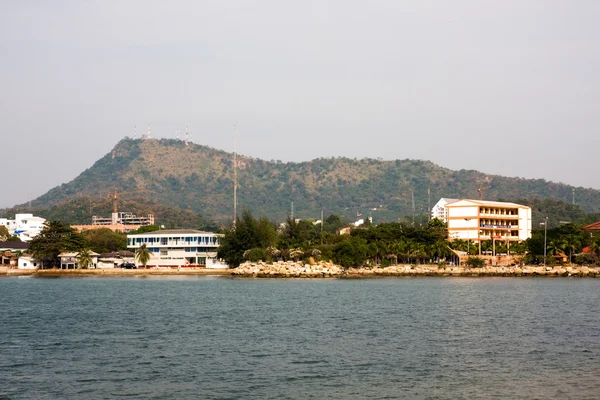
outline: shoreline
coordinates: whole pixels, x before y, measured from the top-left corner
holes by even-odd
[[[63,270],[59,269],[27,270],[11,268],[0,268],[0,277],[22,276],[39,277],[92,277],[163,276],[220,276],[240,278],[327,278],[352,279],[398,277],[567,277],[600,278],[600,267],[576,266],[538,266],[488,267],[476,268],[457,266],[440,267],[436,265],[397,265],[384,268],[377,267],[371,268],[343,268],[328,263],[314,265],[302,264],[291,262],[283,262],[268,264],[260,263],[246,263],[235,269],[208,269],[202,268],[168,269],[91,269]]]
[[[328,263],[324,263],[312,265],[292,262],[280,262],[269,264],[262,262],[256,263],[245,263],[235,269],[231,270],[232,275],[236,277],[249,278],[346,278],[352,279],[386,277],[533,277],[537,276],[552,277],[579,277],[600,278],[600,267],[576,266],[534,266],[484,267],[478,268],[459,266],[449,266],[441,267],[435,264],[409,265],[396,265],[383,268],[379,267],[367,268],[362,267],[354,268],[344,268]]]
[[[169,269],[122,269],[118,268],[112,269],[74,269],[66,270],[56,269],[30,270],[10,268],[0,268],[0,277],[5,276],[59,277],[84,277],[88,276],[111,277],[136,276],[181,276],[185,275],[192,276],[231,276],[231,269],[207,269],[203,268]]]

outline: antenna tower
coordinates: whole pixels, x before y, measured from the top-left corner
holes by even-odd
[[[415,203],[414,196],[414,192],[411,188],[412,207],[412,224],[414,227],[415,217]]]
[[[431,194],[429,186],[428,189],[428,220],[431,220]]]
[[[185,144],[187,147],[188,143],[189,134],[188,131],[188,126],[186,125],[185,141]]]
[[[233,153],[234,171],[234,195],[233,224],[234,230],[236,226],[237,214],[237,157],[236,153],[237,133],[237,124],[238,123],[234,124],[234,149]]]

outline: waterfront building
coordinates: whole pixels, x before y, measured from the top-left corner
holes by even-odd
[[[532,215],[530,207],[514,203],[464,199],[445,204],[446,212],[448,236],[449,240],[461,239],[466,241],[477,242],[489,240],[499,240],[521,242],[531,237],[532,231]]]
[[[431,210],[431,219],[437,218],[441,220],[446,223],[447,223],[447,211],[445,207],[446,204],[454,202],[458,200],[459,199],[445,198],[441,198],[434,206]]]
[[[5,226],[8,230],[10,234],[19,237],[20,240],[24,242],[28,242],[40,233],[44,226],[46,219],[34,216],[33,214],[24,213],[20,214],[16,214],[14,220],[4,218],[0,218],[0,225]]]
[[[151,253],[151,257],[147,265],[149,267],[195,267],[218,268],[224,268],[228,267],[217,259],[217,250],[219,246],[219,239],[222,235],[210,232],[205,232],[189,229],[181,229],[179,230],[161,230],[144,233],[127,235],[127,248],[134,252],[144,244]],[[141,264],[136,259],[136,263],[139,267]]]
[[[57,255],[60,259],[60,269],[79,269],[79,258],[80,252],[64,252]],[[98,258],[99,254],[95,252],[91,251],[89,252],[91,263],[87,268],[96,268],[98,263]]]

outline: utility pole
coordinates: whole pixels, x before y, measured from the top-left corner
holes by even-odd
[[[431,204],[430,189],[428,186],[428,221],[431,220]]]
[[[415,223],[415,203],[414,196],[414,192],[411,188],[412,207],[412,223],[413,227]]]
[[[323,214],[323,209],[321,209],[321,238],[320,236],[321,241],[321,245],[323,245],[323,227],[324,223]]]
[[[544,266],[546,266],[546,261],[547,243],[546,244],[547,237],[547,229],[548,217],[545,217],[544,228]]]
[[[234,195],[233,222],[233,226],[234,230],[236,228],[237,212],[237,157],[236,153],[237,131],[237,124],[238,123],[234,124],[234,150],[233,154],[234,168]]]

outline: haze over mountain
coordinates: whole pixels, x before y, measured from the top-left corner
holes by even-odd
[[[321,158],[299,163],[264,160],[238,155],[238,210],[248,208],[256,214],[279,220],[290,214],[293,202],[294,217],[319,219],[322,208],[326,215],[336,213],[351,219],[361,214],[365,216],[372,215],[375,221],[393,220],[413,213],[412,196],[414,192],[414,214],[424,214],[441,197],[478,198],[478,188],[486,188],[483,193],[487,200],[553,199],[571,202],[573,186],[548,181],[487,175],[473,170],[452,171],[428,161],[414,160],[398,160],[388,161],[372,159]],[[31,207],[43,208],[62,204],[80,197],[104,199],[116,188],[117,192],[132,192],[131,196],[142,196],[148,201],[195,211],[210,219],[223,223],[231,220],[233,211],[233,154],[205,146],[169,139],[126,139],[120,141],[112,150],[73,180],[54,188],[30,202]],[[575,195],[576,203],[588,212],[600,212],[600,190],[576,188]]]

